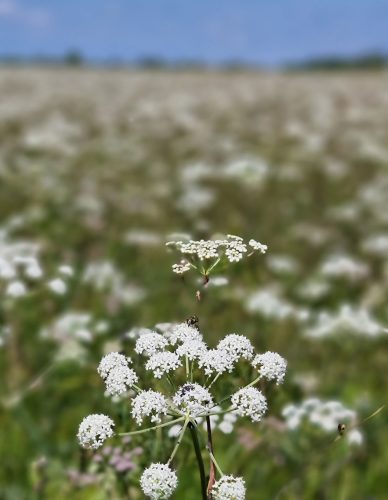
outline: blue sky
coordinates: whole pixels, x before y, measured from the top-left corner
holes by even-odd
[[[133,60],[143,56],[159,56],[169,60],[190,59],[217,62],[236,59],[265,64],[273,64],[304,59],[311,56],[334,55],[348,55],[372,51],[388,51],[388,0],[0,0],[0,55],[61,55],[70,49],[78,49],[85,56],[94,60],[104,60],[114,58]]]

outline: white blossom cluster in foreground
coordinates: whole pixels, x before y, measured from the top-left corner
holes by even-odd
[[[279,354],[272,352],[257,355],[248,337],[234,333],[225,336],[215,348],[209,349],[196,325],[188,323],[169,324],[164,333],[143,329],[137,337],[133,354],[135,365],[141,364],[149,374],[142,383],[134,369],[130,367],[133,363],[132,359],[118,352],[111,352],[102,358],[97,371],[104,381],[110,395],[131,394],[130,410],[133,421],[138,425],[148,422],[152,425],[141,432],[147,432],[160,427],[170,427],[169,436],[178,438],[167,464],[153,463],[144,472],[141,478],[141,486],[146,496],[154,500],[169,498],[177,487],[178,479],[175,471],[171,468],[171,464],[188,426],[196,432],[202,432],[217,422],[222,431],[226,433],[232,432],[234,424],[238,417],[245,417],[256,423],[262,420],[268,408],[266,396],[255,387],[259,380],[274,381],[277,385],[284,381],[287,363]],[[106,415],[91,415],[83,419],[77,436],[82,447],[95,449],[102,445],[105,439],[112,436],[113,421]],[[214,456],[210,454],[210,459],[214,462],[221,477],[213,486],[212,494],[214,499],[222,500],[245,499],[245,484],[243,479],[223,474],[215,460]],[[240,363],[248,364],[253,375],[244,386],[227,395],[223,391],[225,377],[229,377]],[[169,390],[162,392],[149,387],[155,382],[158,388],[163,387],[159,379],[166,380],[164,385]],[[125,433],[130,435],[139,431]]]
[[[265,254],[267,250],[267,246],[253,239],[246,243],[241,237],[229,234],[226,238],[210,240],[168,241],[166,245],[173,248],[180,253],[183,257],[180,261],[172,266],[173,271],[177,274],[184,274],[193,268],[208,279],[209,275],[220,262],[230,262],[228,263],[238,262],[245,257],[248,257],[257,252]]]

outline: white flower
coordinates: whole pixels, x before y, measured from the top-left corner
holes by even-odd
[[[105,381],[106,387],[108,394],[115,396],[125,393],[130,388],[139,380],[134,370],[133,370],[127,366],[131,361],[130,359],[119,353],[115,352],[111,352],[102,358],[98,367],[97,371]]]
[[[221,374],[227,371],[232,372],[235,359],[229,353],[223,350],[217,349],[210,349],[201,354],[198,361],[199,367],[204,369],[206,375],[210,375],[215,372]]]
[[[347,440],[349,444],[356,445],[361,445],[363,441],[363,436],[361,432],[357,429],[352,429],[346,435]]]
[[[249,387],[247,388],[242,388],[232,396],[231,401],[235,408],[236,412],[239,416],[246,416],[250,417],[253,422],[260,421],[264,415],[267,409],[267,402],[265,396],[257,389],[253,387]]]
[[[165,244],[168,246],[172,246],[183,255],[191,255],[201,261],[206,260],[214,261],[225,256],[231,262],[236,262],[242,259],[247,250],[247,246],[244,242],[243,238],[233,235],[227,235],[227,239],[203,240],[191,240],[187,242],[179,241],[170,241]],[[178,264],[174,264],[173,271],[180,274],[189,270],[192,265],[185,259]],[[257,250],[261,253],[265,253],[268,247],[252,239],[249,243],[253,250]]]
[[[59,273],[60,273],[66,276],[72,276],[74,275],[74,271],[72,267],[68,265],[60,265],[58,269]]]
[[[253,347],[251,343],[248,338],[242,335],[234,334],[229,334],[223,339],[218,343],[217,349],[223,351],[227,352],[230,357],[235,361],[238,361],[239,358],[243,358],[249,360],[253,357]]]
[[[153,371],[155,378],[161,378],[164,374],[176,369],[182,365],[181,361],[178,355],[174,353],[167,351],[163,351],[155,354],[150,357],[145,366],[146,369]]]
[[[224,475],[217,481],[215,483],[211,491],[212,497],[213,500],[244,500],[246,494],[245,481],[239,477],[235,477],[231,475],[228,476]]]
[[[6,295],[11,297],[16,298],[24,296],[27,292],[26,288],[23,282],[19,281],[13,281],[8,284],[6,291],[5,290]]]
[[[179,435],[182,429],[182,426],[178,424],[174,424],[176,425],[171,426],[168,431],[168,436],[171,438],[177,438]]]
[[[194,340],[189,340],[181,345],[177,348],[176,353],[179,356],[186,356],[190,360],[199,359],[207,350],[206,344],[202,340],[198,339],[192,339]]]
[[[153,500],[161,500],[169,498],[177,487],[178,482],[176,474],[167,464],[153,463],[143,473],[140,480],[141,487],[145,495]]]
[[[194,417],[199,415],[208,413],[210,409],[214,406],[211,394],[207,389],[196,383],[186,383],[178,389],[173,398],[174,405],[184,414],[188,411]]]
[[[331,255],[324,261],[321,267],[321,273],[325,276],[333,278],[342,278],[351,281],[356,281],[364,279],[369,275],[369,269],[368,265],[361,261],[352,258],[352,257],[345,254]]]
[[[106,439],[113,435],[112,427],[114,427],[114,422],[107,416],[103,414],[93,414],[84,418],[80,424],[77,436],[82,447],[96,449],[100,447]]]
[[[276,380],[276,384],[278,385],[284,381],[287,365],[287,361],[277,353],[269,351],[265,353],[260,355],[256,355],[251,364],[255,367],[260,366],[259,372],[261,376],[269,380]]]
[[[28,277],[32,279],[38,279],[42,277],[43,276],[43,272],[38,262],[36,261],[26,267],[25,272]]]
[[[177,274],[183,274],[191,269],[191,265],[187,260],[183,259],[177,264],[173,264],[172,267],[173,272]]]
[[[375,320],[367,309],[353,307],[347,304],[342,304],[338,312],[332,313],[321,311],[318,315],[314,325],[307,330],[306,335],[313,338],[328,337],[337,335],[345,332],[367,337],[376,337],[387,333],[387,329]]]
[[[182,343],[193,340],[202,340],[202,336],[196,327],[188,325],[187,323],[181,323],[174,326],[170,335],[169,336],[169,340],[172,346],[178,342]]]
[[[127,367],[128,363],[132,363],[131,359],[117,352],[111,352],[104,356],[101,360],[97,369],[97,371],[104,380],[109,374],[111,370],[120,366]]]
[[[259,253],[265,254],[268,248],[267,245],[262,244],[259,242],[253,239],[250,239],[249,244],[254,250],[257,250],[261,252]]]
[[[295,430],[305,421],[318,427],[325,432],[335,433],[339,424],[355,425],[357,421],[357,415],[355,411],[347,408],[339,401],[322,401],[317,398],[308,398],[299,405],[290,404],[284,407],[281,414],[285,418],[287,427],[291,430]],[[349,434],[346,434],[349,443],[356,443],[362,439],[362,435],[352,434],[350,430]]]
[[[61,295],[65,294],[67,290],[67,286],[65,282],[61,279],[60,278],[56,278],[56,279],[51,280],[47,285],[53,292],[59,295]]]
[[[168,402],[164,395],[158,392],[151,390],[143,391],[134,398],[132,402],[132,416],[140,426],[145,416],[146,417],[151,417],[151,422],[161,423],[160,414],[166,414],[168,410]]]
[[[233,423],[226,420],[224,420],[218,424],[218,428],[221,432],[225,434],[229,434],[233,432],[234,427]]]
[[[142,354],[147,356],[151,356],[155,354],[159,351],[164,349],[168,344],[168,340],[161,335],[155,332],[151,332],[142,335],[137,339],[135,349],[135,353]]]
[[[113,396],[116,396],[124,393],[135,384],[138,382],[138,378],[134,370],[126,366],[119,365],[119,366],[112,368],[109,373],[105,380],[107,393]]]
[[[233,237],[237,239],[233,239],[232,241],[228,241],[227,247],[225,251],[226,256],[230,262],[236,262],[240,261],[243,257],[243,253],[247,252],[247,246],[242,242],[241,238]],[[231,237],[231,235],[227,236]]]

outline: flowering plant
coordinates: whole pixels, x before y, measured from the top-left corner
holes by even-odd
[[[187,429],[190,431],[201,475],[203,499],[207,497],[211,490],[214,499],[245,499],[245,488],[243,479],[224,475],[213,455],[211,417],[226,414],[249,418],[253,422],[260,422],[267,410],[267,400],[264,394],[255,387],[259,380],[275,381],[277,385],[283,382],[287,364],[279,354],[271,352],[256,355],[249,339],[242,335],[232,333],[226,336],[212,350],[207,346],[197,324],[191,318],[187,322],[172,326],[170,330],[162,334],[155,332],[144,333],[137,339],[134,352],[145,359],[145,369],[152,373],[152,388],[140,388],[138,375],[131,367],[132,359],[114,351],[103,357],[97,370],[106,385],[107,392],[112,395],[124,394],[129,391],[134,391],[131,400],[131,416],[138,426],[147,421],[152,425],[143,429],[124,433],[121,435],[134,435],[165,427],[180,425],[176,443],[166,463],[153,463],[143,473],[140,483],[145,494],[152,499],[169,498],[177,486],[178,480],[172,463]],[[107,415],[90,415],[84,419],[79,428],[78,437],[82,447],[98,449],[105,439],[113,435],[114,422]],[[233,373],[240,362],[248,363],[255,376],[242,387],[225,396],[216,382],[222,377],[230,376],[234,386]],[[200,448],[198,435],[202,430],[198,423],[202,419],[206,419],[208,450],[211,463],[210,481],[206,486],[203,460]],[[220,473],[220,479],[215,481],[215,468]]]
[[[251,238],[248,243],[244,242],[243,238],[235,235],[228,234],[226,238],[222,239],[204,240],[190,240],[186,242],[180,241],[168,241],[165,246],[172,247],[183,256],[179,263],[173,264],[172,269],[174,273],[182,275],[192,269],[199,273],[203,276],[205,284],[209,281],[209,277],[212,271],[220,264],[238,262],[244,258],[244,256],[249,257],[256,252],[266,254],[267,246]]]
[[[172,463],[187,430],[190,431],[201,479],[201,489],[203,500],[211,497],[215,500],[241,500],[245,498],[245,484],[242,478],[224,474],[214,456],[211,419],[220,415],[231,415],[230,423],[238,417],[246,417],[255,423],[260,422],[267,411],[268,406],[266,397],[256,386],[259,380],[275,381],[277,385],[284,381],[287,361],[275,352],[256,354],[250,340],[245,336],[234,333],[225,336],[215,348],[209,348],[200,332],[198,318],[192,316],[186,322],[168,326],[160,333],[146,329],[140,330],[134,350],[134,355],[143,358],[141,365],[154,376],[148,379],[150,387],[144,387],[132,365],[132,358],[117,352],[111,352],[102,358],[97,371],[105,383],[107,393],[112,396],[131,394],[131,416],[138,426],[147,421],[151,426],[120,434],[126,437],[172,426],[177,437],[176,443],[166,463],[152,463],[142,474],[140,482],[144,494],[153,500],[170,498],[177,486],[178,479]],[[183,255],[189,255],[190,261],[172,266],[175,273],[181,274],[192,268],[200,271],[207,283],[212,270],[225,258],[230,262],[239,261],[247,251],[247,246],[240,237],[229,235],[223,240],[198,241],[167,243],[175,246]],[[78,432],[79,443],[86,448],[98,449],[113,434],[114,422],[108,416],[101,414],[88,415],[81,423]],[[200,445],[199,434],[202,430],[201,423],[206,420],[207,448],[210,459],[210,475],[206,485],[204,464]],[[248,364],[251,377],[242,387],[237,387],[234,371],[241,362]],[[217,380],[229,376],[228,387],[233,387],[233,392],[225,394]],[[250,239],[251,254],[255,251],[265,252],[267,247]],[[217,471],[221,477],[216,480]]]

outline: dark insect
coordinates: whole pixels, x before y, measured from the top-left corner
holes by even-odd
[[[195,315],[194,315],[190,317],[186,320],[186,322],[188,326],[192,326],[197,328],[199,323],[199,320],[197,316]]]
[[[193,384],[186,384],[182,386],[180,390],[180,395],[181,397],[188,393],[192,391],[195,387]]]
[[[342,423],[343,424],[339,423],[341,424],[338,424],[338,431],[339,435],[343,435],[346,429],[346,425]]]

